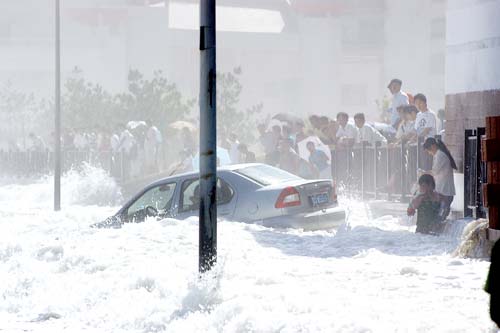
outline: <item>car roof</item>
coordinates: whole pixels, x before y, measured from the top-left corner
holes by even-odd
[[[159,185],[169,181],[172,180],[180,179],[185,178],[190,178],[190,177],[199,175],[199,171],[193,171],[191,172],[183,173],[161,178],[153,182],[145,187],[149,187]],[[217,172],[234,171],[243,168],[252,166],[265,165],[261,163],[245,163],[243,164],[236,164],[221,166],[217,168]]]

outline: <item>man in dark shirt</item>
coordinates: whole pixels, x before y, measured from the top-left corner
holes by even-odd
[[[238,150],[241,155],[240,161],[244,162],[245,163],[254,163],[256,162],[256,158],[255,153],[252,152],[248,150],[248,146],[245,144],[239,144],[238,149]]]

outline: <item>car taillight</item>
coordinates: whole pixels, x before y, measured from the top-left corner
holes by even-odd
[[[297,206],[301,204],[300,196],[298,191],[293,187],[286,187],[280,194],[276,202],[275,207],[276,208],[283,208]]]

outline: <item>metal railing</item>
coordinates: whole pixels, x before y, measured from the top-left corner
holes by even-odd
[[[102,168],[118,181],[123,182],[132,178],[131,169],[134,160],[129,159],[125,153],[114,153],[110,151],[85,151],[67,150],[62,152],[62,171],[66,172],[72,169],[77,169],[85,163],[94,166]],[[0,151],[0,175],[19,177],[34,177],[49,174],[53,172],[54,164],[54,153],[49,151],[11,152]]]
[[[362,200],[369,199],[382,199],[406,202],[412,195],[412,189],[417,181],[418,169],[431,170],[432,158],[423,149],[423,140],[419,138],[419,142],[412,143],[402,142],[398,144],[383,145],[379,142],[371,146],[365,142],[351,148],[339,148],[332,151],[333,160],[332,167],[332,175],[340,191],[346,194],[361,197]]]
[[[487,177],[486,163],[481,161],[481,155],[482,151],[481,140],[485,135],[485,128],[481,127],[476,129],[469,129],[465,130],[464,155],[464,217],[486,218],[487,211],[484,206],[483,201],[482,185],[487,182],[486,175]]]

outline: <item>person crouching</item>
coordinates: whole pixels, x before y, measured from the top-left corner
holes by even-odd
[[[446,202],[443,195],[435,191],[435,181],[433,175],[425,174],[418,179],[419,191],[412,200],[407,210],[407,215],[412,216],[418,211],[417,216],[416,233],[433,234],[439,234],[442,230],[444,226],[443,222],[443,212]]]

